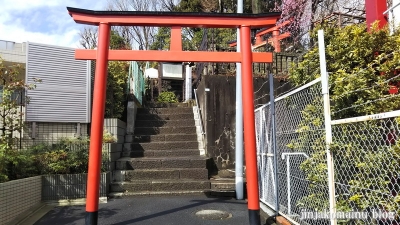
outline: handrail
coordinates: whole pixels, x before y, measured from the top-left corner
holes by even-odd
[[[385,11],[383,14],[387,14],[389,12],[393,11],[393,9],[399,6],[400,6],[400,2],[398,3],[395,5],[394,5]]]
[[[205,133],[203,127],[202,117],[200,111],[199,102],[197,96],[197,89],[194,89],[195,99],[197,107],[197,111],[199,116],[200,124],[201,134],[204,135]]]

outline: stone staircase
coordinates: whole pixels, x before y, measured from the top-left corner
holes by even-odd
[[[201,156],[192,107],[174,107],[170,108],[139,108],[137,114],[134,135],[126,135],[123,154],[116,164],[116,170],[113,175],[114,180],[111,185],[111,196],[142,195],[161,195],[168,194],[172,195],[200,193],[207,192],[211,187],[206,166],[207,160],[205,156]]]

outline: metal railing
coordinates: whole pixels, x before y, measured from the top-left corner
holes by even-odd
[[[143,98],[145,90],[145,82],[144,73],[137,62],[133,61],[134,62],[130,62],[129,72],[128,83],[127,81],[128,87],[128,94],[133,94],[133,95],[142,106],[143,102]]]
[[[196,102],[197,107],[195,108],[197,108],[197,112],[199,116],[200,126],[200,130],[202,135],[206,135],[205,134],[203,126],[203,122],[202,119],[200,106],[199,103],[197,96],[197,89],[194,89],[195,100]]]

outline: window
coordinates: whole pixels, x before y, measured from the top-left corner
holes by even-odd
[[[7,50],[13,50],[14,48],[15,42],[0,40],[0,49]]]
[[[17,101],[17,105],[25,105],[25,100],[26,98],[25,93],[25,89],[20,89],[22,90],[16,90],[12,93],[11,98],[12,99]],[[0,102],[4,101],[3,100],[3,87],[4,86],[0,85]]]

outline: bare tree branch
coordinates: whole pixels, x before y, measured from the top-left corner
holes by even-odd
[[[98,31],[97,27],[87,26],[88,27],[84,27],[84,29],[79,33],[80,39],[80,44],[83,48],[88,49],[93,49],[97,47],[97,43]]]
[[[155,0],[109,0],[109,5],[108,10],[123,11],[161,11],[163,6],[168,7],[174,7],[177,1],[173,0],[165,0],[161,1]],[[155,27],[143,27],[135,26],[133,27],[117,27],[115,28],[121,35],[123,37],[130,41],[131,46],[134,48],[149,49],[153,41],[158,29]]]

